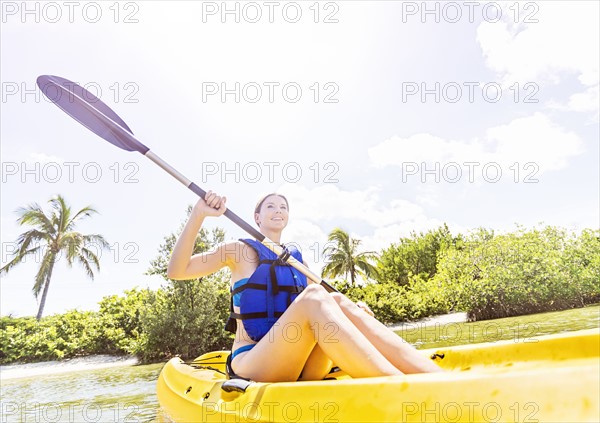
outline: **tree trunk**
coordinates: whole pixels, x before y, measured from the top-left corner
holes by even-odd
[[[44,288],[38,311],[36,318],[37,322],[41,319],[43,312],[49,287],[51,277],[54,264],[55,263],[52,263],[49,270],[44,287]]]

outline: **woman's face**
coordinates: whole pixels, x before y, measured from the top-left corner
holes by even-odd
[[[276,195],[271,195],[264,200],[258,213],[255,214],[255,219],[258,225],[262,229],[283,229],[287,225],[288,219],[288,206],[284,198]]]

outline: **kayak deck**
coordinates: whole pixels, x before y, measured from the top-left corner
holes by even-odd
[[[175,421],[253,422],[274,421],[297,422],[351,422],[494,421],[600,421],[600,337],[598,329],[538,337],[527,342],[507,341],[423,350],[423,354],[434,359],[447,372],[353,379],[342,372],[330,373],[331,380],[270,383],[251,382],[244,392],[227,392],[221,387],[228,382],[225,373],[225,360],[230,351],[212,352],[196,359],[197,368],[174,358],[165,365],[158,380],[157,391],[162,410]]]

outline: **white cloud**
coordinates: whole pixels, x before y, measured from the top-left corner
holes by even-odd
[[[40,152],[31,152],[29,155],[30,159],[34,162],[38,162],[43,164],[48,163],[63,163],[65,160],[62,158],[54,155],[50,155]]]
[[[600,36],[598,24],[599,6],[598,2],[571,2],[567,4],[560,2],[532,3],[533,8],[521,9],[517,24],[514,11],[509,12],[510,7],[506,7],[501,22],[482,22],[477,31],[477,39],[485,56],[487,65],[507,81],[537,81],[541,79],[557,80],[556,72],[563,71],[576,73],[583,85],[597,85],[599,78]],[[523,23],[527,19],[530,23]]]
[[[489,128],[485,137],[497,146],[493,156],[498,158],[500,163],[510,164],[516,162],[522,163],[533,162],[539,166],[541,173],[566,167],[569,158],[583,153],[583,144],[580,138],[572,132],[568,132],[556,124],[550,121],[548,117],[541,113],[536,113],[532,116],[516,119],[508,124]]]
[[[563,104],[555,101],[551,101],[546,104],[546,108],[563,111],[584,112],[596,113],[591,120],[591,121],[596,123],[600,121],[599,116],[600,92],[599,85],[595,85],[583,92],[572,94],[566,104]]]
[[[51,163],[62,163],[66,161],[63,157],[61,157],[54,155],[50,155],[43,152],[35,151],[30,148],[26,147],[22,147],[9,152],[5,152],[3,155],[4,162],[23,162],[31,164],[36,163],[44,164]]]
[[[401,237],[408,237],[412,231],[418,232],[423,230],[426,226],[416,227],[414,225],[418,222],[414,220],[413,221],[389,225],[378,228],[374,231],[373,235],[365,237],[363,244],[365,250],[375,251],[379,251],[383,248],[387,247],[392,243],[397,243]],[[433,221],[430,225],[426,225],[427,229],[433,227],[439,226],[437,221]]]
[[[401,237],[409,237],[412,232],[420,233],[436,229],[446,223],[451,233],[455,234],[462,233],[464,234],[468,232],[469,228],[452,223],[446,222],[433,218],[429,218],[424,215],[421,215],[412,220],[385,226],[376,229],[373,234],[362,238],[362,244],[363,250],[380,252],[382,248],[387,248],[393,243],[397,243]]]
[[[551,121],[548,117],[541,113],[536,113],[531,116],[515,119],[507,124],[489,128],[482,139],[468,140],[448,140],[428,134],[415,134],[405,139],[395,136],[367,150],[372,164],[378,168],[392,165],[408,167],[408,163],[415,163],[422,170],[421,163],[440,163],[440,174],[445,166],[451,163],[457,163],[463,171],[470,171],[469,167],[462,165],[467,162],[474,162],[483,165],[487,163],[498,163],[503,171],[508,171],[515,162],[521,165],[531,162],[538,166],[538,174],[567,167],[568,159],[583,152],[583,143],[577,135],[564,129]],[[481,172],[473,167],[473,177],[481,176]],[[468,180],[467,174],[461,180]]]
[[[295,216],[291,220],[289,226],[286,228],[284,243],[290,242],[299,247],[303,255],[304,262],[312,271],[320,270],[322,263],[321,252],[327,240],[327,234],[317,225],[304,219],[296,219]]]
[[[303,252],[308,252],[309,256],[304,256],[319,269],[324,265],[321,258],[314,255],[321,252],[326,245],[328,232],[337,224],[332,225],[323,220],[341,219],[356,221],[355,227],[365,223],[373,228],[366,235],[349,230],[351,237],[362,240],[361,251],[379,251],[404,236],[408,236],[411,231],[424,231],[438,227],[442,222],[427,216],[421,206],[403,199],[396,199],[384,204],[375,188],[368,188],[364,190],[346,191],[332,185],[320,186],[312,189],[296,184],[286,184],[277,191],[287,196],[290,203],[291,222],[286,233],[286,239],[291,239],[300,244]],[[319,226],[327,223],[327,227]]]
[[[383,167],[391,165],[400,165],[407,162],[447,162],[456,161],[459,157],[470,158],[481,158],[488,154],[483,147],[484,145],[472,142],[449,140],[426,133],[419,133],[404,139],[397,136],[394,136],[373,147],[368,150],[368,154],[372,165],[379,167]]]
[[[333,219],[353,219],[361,221],[375,227],[379,227],[397,222],[411,220],[423,215],[423,209],[418,205],[409,201],[397,199],[390,201],[388,206],[382,204],[376,187],[370,187],[364,190],[344,191],[333,185],[325,185],[317,187],[311,190],[298,184],[286,184],[280,190],[290,201],[290,212],[294,214],[295,218],[304,219],[315,222]]]
[[[436,207],[440,205],[436,194],[434,193],[424,193],[426,194],[421,194],[416,196],[416,202],[425,206]]]
[[[600,51],[600,32],[598,22],[599,2],[564,2],[527,2],[525,9],[522,4],[517,18],[515,8],[508,3],[503,8],[505,12],[500,22],[482,22],[477,29],[477,40],[481,48],[488,67],[495,71],[505,87],[517,82],[531,81],[540,84],[550,83],[558,84],[565,75],[576,75],[582,85],[587,87],[585,91],[572,95],[567,105],[561,106],[551,102],[550,107],[557,109],[593,113],[597,121],[599,106],[598,95]]]

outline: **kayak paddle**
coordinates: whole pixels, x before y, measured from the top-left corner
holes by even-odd
[[[137,151],[148,158],[187,187],[201,198],[205,198],[206,192],[155,154],[146,146],[134,137],[133,133],[127,125],[117,114],[98,98],[77,84],[61,77],[48,75],[42,75],[37,78],[37,85],[48,99],[81,124],[108,142],[125,151]],[[237,225],[280,257],[287,257],[286,261],[309,279],[320,284],[330,292],[338,291],[289,254],[282,255],[286,252],[280,245],[269,239],[230,210],[227,209],[224,215]]]

